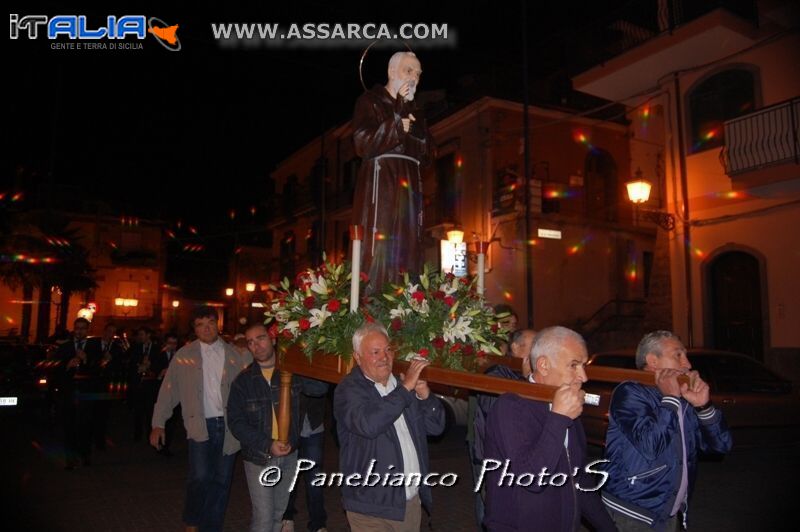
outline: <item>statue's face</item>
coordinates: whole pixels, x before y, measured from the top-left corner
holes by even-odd
[[[389,80],[396,92],[405,83],[409,84],[409,91],[408,100],[413,100],[420,78],[422,72],[419,60],[415,57],[408,55],[404,55],[396,67],[388,70]]]

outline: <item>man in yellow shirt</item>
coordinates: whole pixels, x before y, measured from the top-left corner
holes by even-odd
[[[299,395],[322,396],[327,390],[327,384],[296,376],[292,379],[290,435],[287,442],[278,441],[277,413],[280,402],[280,375],[276,368],[276,357],[271,339],[266,328],[260,324],[251,326],[245,333],[248,347],[255,361],[237,377],[232,384],[227,408],[230,430],[241,443],[246,478],[251,498],[252,512],[251,530],[279,532],[289,496],[289,489],[297,464],[297,443],[299,435]],[[276,477],[262,478],[262,473],[273,466],[281,470],[280,481],[272,485]]]

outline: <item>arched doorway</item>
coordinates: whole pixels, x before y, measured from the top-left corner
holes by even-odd
[[[710,346],[715,348],[736,351],[750,355],[760,360],[763,359],[764,326],[762,308],[762,284],[761,265],[759,259],[747,252],[737,250],[722,252],[710,262],[708,268],[708,275],[710,302]]]

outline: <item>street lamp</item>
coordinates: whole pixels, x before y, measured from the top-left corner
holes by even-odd
[[[180,301],[178,300],[173,300],[172,303],[172,307],[174,308],[178,308],[180,305]]]
[[[463,240],[464,231],[458,227],[457,227],[447,231],[447,239],[450,243],[455,244],[462,244]]]
[[[251,282],[245,284],[245,290],[248,292],[254,292],[256,288],[256,284]]]
[[[641,169],[638,167],[635,173],[634,180],[627,182],[626,186],[629,199],[634,205],[636,218],[638,220],[640,213],[645,220],[653,222],[666,231],[672,231],[675,227],[675,219],[673,215],[659,210],[640,208],[640,205],[645,203],[649,200],[652,184],[647,180],[643,178]]]
[[[232,288],[226,288],[225,291],[225,295],[229,297],[233,296],[234,294],[234,289]]]

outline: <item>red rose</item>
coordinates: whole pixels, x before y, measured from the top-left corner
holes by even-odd
[[[315,308],[316,302],[314,297],[313,296],[309,296],[304,299],[303,304],[305,308],[310,309]]]
[[[442,300],[445,299],[445,294],[443,291],[439,290],[438,289],[435,293],[434,291],[433,297],[436,299]]]
[[[391,321],[391,322],[390,326],[392,330],[397,331],[401,329],[402,329],[403,325],[402,321],[400,318],[396,318]]]
[[[461,349],[462,345],[459,343],[455,343],[454,345],[450,347],[449,351],[452,353],[456,353],[457,352]]]
[[[474,352],[474,348],[470,345],[468,344],[463,346],[462,353],[465,355],[472,355]]]
[[[310,286],[308,272],[302,271],[296,275],[295,281],[295,285],[298,288],[304,289],[308,286]]]
[[[497,323],[493,323],[491,327],[491,331],[494,333],[497,333],[499,328]]]
[[[331,312],[337,312],[339,311],[341,306],[341,302],[337,299],[333,299],[328,302],[328,310]]]
[[[371,323],[375,322],[375,319],[369,314],[365,314],[365,318],[367,322]]]
[[[447,306],[452,307],[456,302],[455,298],[452,296],[447,296],[444,298],[444,302]]]
[[[448,272],[447,274],[446,272],[445,279],[447,281],[452,281],[455,277],[455,276],[452,272]]]
[[[305,318],[301,318],[299,321],[299,327],[301,331],[305,331],[309,329],[310,327],[310,322],[309,320]]]
[[[365,283],[369,281],[369,276],[364,272],[360,272],[359,276],[360,280],[360,281]]]
[[[468,277],[463,277],[458,280],[462,283],[462,284],[467,285],[471,282],[470,281]]]
[[[268,331],[268,333],[272,339],[276,339],[278,336],[278,325],[277,323],[273,323],[269,326]]]
[[[425,299],[425,295],[421,291],[417,291],[412,294],[412,297],[416,302],[421,304],[424,300]]]
[[[293,337],[292,332],[288,329],[284,329],[281,334],[285,338],[290,339]]]
[[[444,347],[445,343],[443,338],[441,337],[435,337],[431,342],[432,346],[437,349],[441,349]]]
[[[479,358],[485,358],[487,355],[487,353],[481,350],[477,352],[476,356]]]
[[[418,354],[423,357],[427,357],[426,358],[429,356],[429,351],[427,348],[423,348],[419,350]]]

